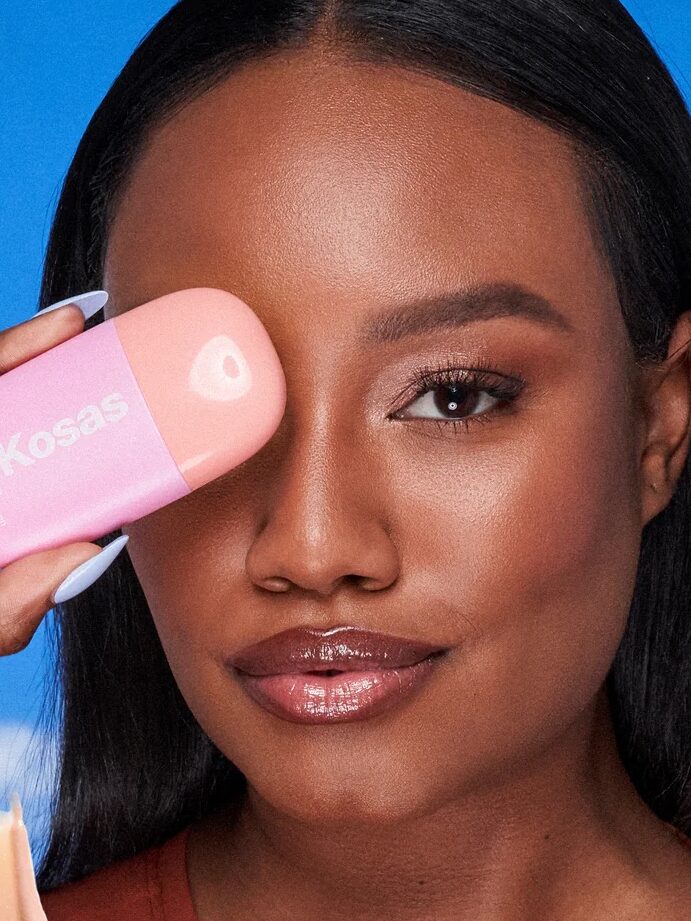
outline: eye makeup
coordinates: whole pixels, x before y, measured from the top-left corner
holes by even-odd
[[[528,384],[522,375],[513,372],[505,373],[494,371],[486,359],[482,359],[469,368],[459,367],[454,359],[428,364],[413,371],[411,382],[397,396],[395,403],[406,397],[412,397],[405,405],[394,411],[391,415],[400,418],[402,412],[407,412],[416,401],[430,392],[449,395],[438,401],[445,408],[435,407],[438,411],[451,413],[464,412],[469,397],[474,403],[485,393],[495,401],[495,405],[482,412],[449,419],[435,419],[423,416],[407,416],[407,418],[426,419],[443,428],[451,425],[455,431],[462,426],[466,431],[473,424],[490,422],[495,413],[511,408],[521,395]]]

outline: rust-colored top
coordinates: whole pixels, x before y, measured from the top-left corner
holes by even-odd
[[[102,868],[84,879],[57,888],[41,895],[41,899],[48,921],[198,921],[193,905],[187,875],[185,854],[190,825],[158,847],[152,847],[132,857]]]
[[[160,846],[151,848],[133,857],[103,868],[86,878],[43,894],[41,898],[48,921],[199,921],[194,910],[187,874],[185,855],[187,839],[191,825]],[[691,850],[691,839],[674,826],[668,823],[675,835]]]

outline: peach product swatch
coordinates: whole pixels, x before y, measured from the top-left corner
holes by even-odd
[[[47,921],[37,889],[28,835],[23,819],[22,809],[18,794],[13,793],[11,799],[11,810],[7,812],[0,811],[0,920],[5,921]]]

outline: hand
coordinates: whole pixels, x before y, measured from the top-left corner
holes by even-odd
[[[106,558],[103,566],[96,566],[91,581],[80,579],[75,583],[80,591],[96,580],[114,559],[112,545],[105,549],[92,542],[76,542],[60,547],[32,554],[12,562],[0,571],[0,657],[22,651],[29,643],[44,616],[54,606],[53,595],[58,586],[83,563],[103,553]],[[93,292],[52,306],[29,320],[0,332],[0,375],[5,373],[70,338],[83,332],[86,319],[103,306],[108,298],[105,292]]]

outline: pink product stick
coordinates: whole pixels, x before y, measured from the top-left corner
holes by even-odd
[[[0,568],[26,555],[79,541],[91,541],[179,499],[234,468],[260,450],[276,431],[286,408],[286,382],[280,361],[265,327],[247,304],[226,291],[197,287],[160,297],[77,335],[0,376]]]

